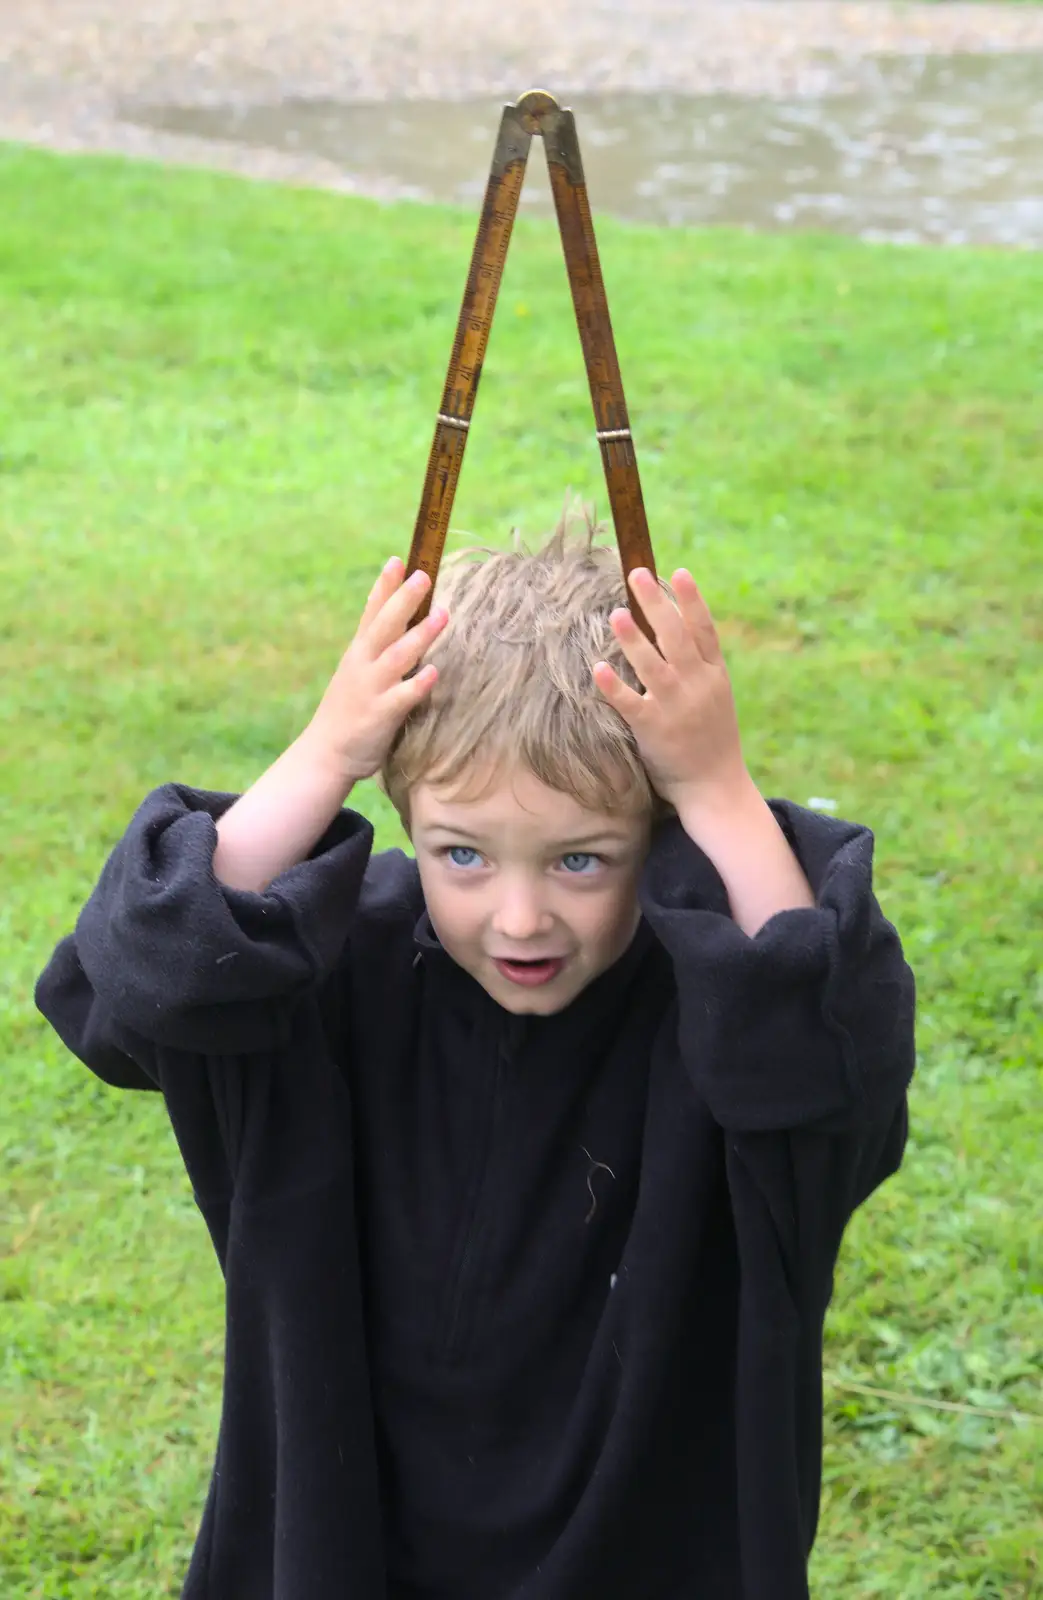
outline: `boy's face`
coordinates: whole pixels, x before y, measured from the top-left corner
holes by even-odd
[[[572,798],[550,789],[526,771],[517,771],[478,799],[460,800],[446,789],[419,783],[410,793],[410,829],[428,912],[442,946],[505,1009],[516,1014],[549,1015],[562,1009],[626,951],[641,921],[636,892],[650,840],[651,820],[588,811]],[[513,962],[543,962],[525,969]]]

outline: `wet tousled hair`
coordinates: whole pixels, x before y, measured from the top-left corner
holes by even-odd
[[[658,820],[671,811],[652,788],[629,726],[599,693],[590,669],[599,659],[609,662],[627,685],[642,688],[608,624],[609,614],[629,599],[616,546],[596,542],[603,531],[588,510],[566,510],[554,532],[536,552],[526,549],[515,533],[511,549],[467,548],[443,559],[436,596],[449,612],[449,623],[424,657],[440,672],[431,693],[406,717],[377,779],[408,829],[410,789],[425,780],[477,799],[496,782],[521,769],[589,809]]]

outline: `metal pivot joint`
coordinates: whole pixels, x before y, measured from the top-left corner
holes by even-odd
[[[573,113],[544,91],[532,90],[504,109],[489,175],[407,565],[407,575],[420,568],[432,579],[432,585],[414,620],[427,615],[444,547],[493,317],[534,134],[543,139],[565,261],[589,383],[598,440],[622,566],[627,576],[638,565],[656,572],[635,453],[595,237]],[[636,601],[627,593],[632,614],[651,640],[655,638]]]

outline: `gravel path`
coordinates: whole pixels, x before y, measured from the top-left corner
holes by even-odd
[[[250,149],[153,131],[133,124],[134,108],[150,103],[237,104],[301,96],[357,101],[408,98],[458,99],[487,94],[505,100],[538,83],[559,94],[620,89],[817,95],[858,84],[861,63],[874,54],[1043,50],[1043,7],[972,4],[887,4],[870,0],[657,0],[517,0],[329,0],[0,0],[0,137],[69,150],[94,149],[223,166],[269,178],[356,188],[338,169],[322,160]]]

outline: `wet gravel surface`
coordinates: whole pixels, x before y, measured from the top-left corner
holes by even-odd
[[[507,99],[538,83],[558,94],[621,90],[816,96],[860,86],[873,56],[1043,50],[1043,6],[878,3],[866,0],[591,0],[580,9],[557,0],[369,0],[74,0],[3,0],[0,4],[0,137],[69,150],[102,150],[227,167],[263,177],[382,192],[378,179],[354,180],[318,156],[269,151],[136,126],[136,106],[249,105],[302,96],[354,102],[408,98],[457,100],[488,94]]]

